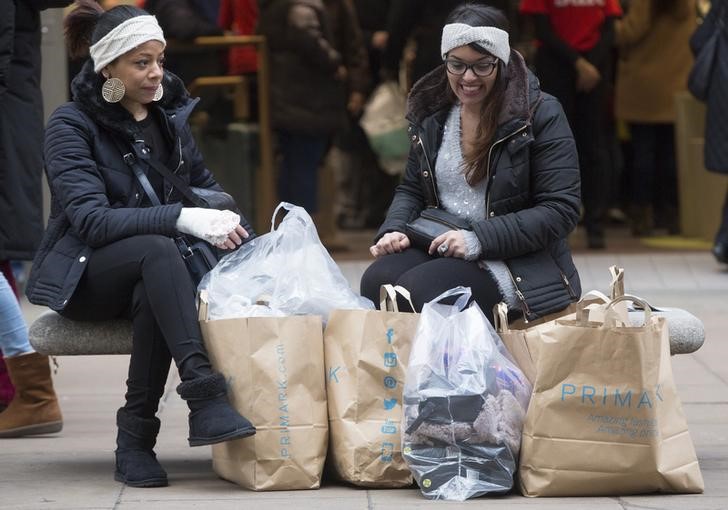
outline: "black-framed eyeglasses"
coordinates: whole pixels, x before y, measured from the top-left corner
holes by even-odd
[[[473,64],[468,64],[459,60],[451,59],[447,59],[445,62],[447,71],[454,75],[464,75],[468,69],[472,70],[475,75],[479,77],[487,77],[491,75],[497,66],[497,61],[487,61],[477,62]]]

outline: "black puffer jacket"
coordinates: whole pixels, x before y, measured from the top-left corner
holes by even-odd
[[[130,153],[147,168],[148,155],[139,128],[129,113],[121,105],[105,103],[100,94],[102,78],[94,72],[89,60],[72,83],[73,101],[60,106],[50,118],[46,129],[45,146],[46,171],[52,194],[51,212],[47,228],[32,267],[26,293],[30,302],[57,310],[63,309],[73,293],[95,248],[135,235],[156,234],[173,237],[178,233],[175,227],[182,206],[180,193],[165,181],[164,205],[152,207],[123,157],[122,151]],[[197,101],[190,99],[180,79],[167,71],[163,78],[164,96],[154,107],[160,108],[166,121],[166,133],[174,150],[166,165],[192,186],[220,189],[204,163],[192,137],[187,120]],[[242,224],[247,230],[250,226],[243,220]]]
[[[538,81],[526,67],[521,55],[512,50],[508,71],[509,79],[504,104],[489,161],[488,185],[485,199],[486,221],[472,223],[472,227],[482,246],[482,258],[488,260],[504,260],[509,269],[526,317],[532,318],[563,309],[581,295],[580,281],[566,239],[578,222],[580,207],[580,184],[577,151],[567,120],[558,101],[551,96],[540,91]],[[416,218],[427,205],[438,206],[435,169],[435,162],[442,139],[444,122],[452,105],[445,71],[442,66],[427,75],[415,85],[410,95],[408,116],[413,143],[403,183],[398,188],[386,219],[377,237],[391,231],[404,232],[406,223]]]

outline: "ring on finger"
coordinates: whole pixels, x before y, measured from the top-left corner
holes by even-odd
[[[448,251],[449,247],[447,243],[444,243],[440,245],[437,250],[440,255],[443,255]]]

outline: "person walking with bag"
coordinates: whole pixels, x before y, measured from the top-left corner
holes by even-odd
[[[520,309],[528,319],[563,309],[580,296],[580,281],[566,240],[577,225],[580,204],[578,156],[566,116],[557,100],[539,90],[538,82],[517,51],[510,49],[505,16],[496,8],[467,3],[452,11],[442,32],[441,54],[445,64],[427,74],[413,87],[407,104],[412,144],[404,180],[397,189],[385,221],[369,251],[378,259],[367,269],[361,280],[361,294],[375,301],[382,283],[396,284],[409,290],[417,312],[425,302],[458,285],[471,286],[474,299],[492,322],[492,306],[505,299],[511,309]],[[425,216],[444,218],[444,232],[429,238],[420,226],[431,227]]]
[[[66,36],[72,55],[89,51],[90,57],[72,83],[73,100],[59,107],[48,121],[44,146],[47,176],[52,192],[51,212],[47,228],[32,266],[26,293],[32,304],[45,305],[72,320],[95,321],[126,317],[133,321],[133,338],[125,405],[117,411],[117,442],[115,479],[136,487],[167,486],[167,475],[153,452],[161,422],[155,415],[173,358],[182,381],[176,389],[189,406],[189,445],[206,445],[253,435],[256,428],[229,405],[224,377],[213,371],[202,341],[195,303],[195,285],[174,239],[185,233],[198,237],[222,249],[233,249],[253,233],[245,220],[231,211],[188,207],[182,201],[182,192],[155,170],[159,165],[171,168],[178,179],[190,185],[211,190],[220,190],[197,149],[186,121],[197,102],[190,99],[180,79],[163,69],[165,38],[155,18],[138,8],[122,4],[105,12],[92,0],[79,0],[65,22]]]

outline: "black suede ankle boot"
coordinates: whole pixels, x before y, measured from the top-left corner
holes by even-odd
[[[197,446],[208,445],[230,440],[247,437],[255,434],[256,430],[254,426],[234,409],[227,398],[227,390],[225,380],[222,374],[217,373],[183,382],[177,387],[177,391],[183,399],[187,401],[190,410],[189,419],[189,446]]]
[[[153,450],[160,427],[160,422],[158,418],[146,419],[132,415],[124,407],[117,411],[117,420],[118,432],[117,439],[115,480],[122,482],[131,487],[159,487],[168,485],[167,474],[157,460]]]

